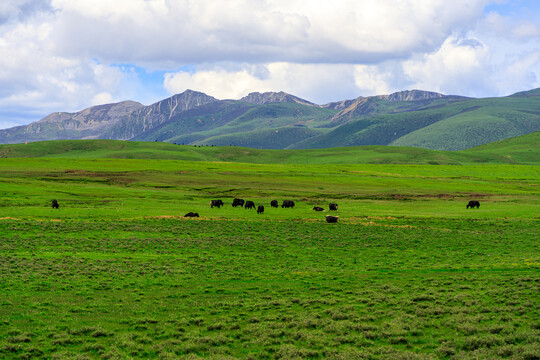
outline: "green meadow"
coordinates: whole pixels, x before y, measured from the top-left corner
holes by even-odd
[[[168,144],[103,141],[49,142],[0,146],[0,359],[114,359],[141,358],[170,359],[540,359],[540,160],[536,135],[459,152],[437,152],[408,148],[368,147],[289,151],[268,151],[231,147],[192,147]],[[265,213],[230,206],[236,196],[265,206]],[[294,209],[270,208],[270,200],[295,200]],[[211,199],[223,199],[225,206],[218,209],[209,206]],[[338,224],[325,223],[326,214],[339,215]],[[480,200],[480,209],[465,209],[469,200]],[[339,203],[338,211],[328,212],[329,202]],[[198,212],[199,218],[184,218],[187,212]],[[51,199],[59,200],[60,209],[51,208]],[[312,211],[314,205],[326,208],[324,213]]]

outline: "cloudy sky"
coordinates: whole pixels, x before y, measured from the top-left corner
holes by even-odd
[[[476,97],[501,96],[540,86],[540,3],[536,0],[331,0],[1,0],[0,5],[0,128],[27,124],[55,111],[77,111],[89,106],[131,99],[147,105],[187,89],[197,90],[220,99],[237,99],[254,91],[284,91],[319,104],[409,89],[420,89]]]

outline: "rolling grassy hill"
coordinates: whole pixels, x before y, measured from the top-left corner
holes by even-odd
[[[540,164],[540,132],[536,132],[527,135],[516,137],[495,142],[479,146],[462,152],[465,154],[470,153],[478,155],[485,154],[493,158],[496,157],[502,158],[522,164]]]
[[[169,159],[199,161],[219,161],[253,163],[329,164],[352,164],[356,163],[389,164],[474,164],[483,163],[506,164],[540,164],[540,131],[530,134],[485,145],[463,151],[440,151],[411,147],[385,146],[362,146],[320,149],[294,150],[265,150],[232,146],[207,146],[177,145],[159,142],[141,142],[106,140],[65,140],[6,145],[0,145],[0,158],[32,157],[63,158],[114,158],[137,159]],[[304,128],[288,128],[284,131],[297,130],[306,131]]]

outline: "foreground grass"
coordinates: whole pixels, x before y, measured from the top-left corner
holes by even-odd
[[[535,166],[494,165],[472,166],[385,165],[272,165],[165,160],[71,159],[29,159],[1,159],[0,169],[0,358],[220,358],[288,359],[293,358],[336,359],[494,358],[539,359],[540,318],[539,169]],[[316,205],[327,207],[329,201],[339,202],[339,224],[325,224],[324,215],[310,210]],[[266,206],[265,214],[229,206],[236,195]],[[269,208],[270,199],[294,199],[295,209]],[[226,204],[222,209],[209,209],[209,199],[222,198]],[[480,199],[481,209],[465,210],[469,199]],[[200,212],[202,218],[188,219],[181,217],[188,211]],[[50,208],[52,197],[61,202],[59,211]]]
[[[50,357],[113,358],[117,357],[172,358],[195,355],[199,356],[271,358],[345,358],[506,357],[533,359],[539,355],[540,316],[538,307],[540,254],[536,233],[540,230],[536,221],[520,220],[499,221],[392,218],[366,218],[353,223],[329,224],[294,220],[253,221],[249,220],[191,220],[168,218],[104,221],[82,220],[62,221],[0,220],[0,353],[5,357]]]

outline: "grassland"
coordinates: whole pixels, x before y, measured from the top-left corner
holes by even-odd
[[[501,164],[540,165],[540,131],[462,151],[438,151],[419,148],[391,146],[356,146],[325,149],[297,150],[265,150],[241,147],[188,146],[157,142],[143,142],[100,140],[71,140],[36,142],[25,144],[0,145],[0,158],[38,157],[43,158],[103,158],[150,159],[201,161],[217,161],[264,164],[417,164],[444,165]],[[303,131],[300,127],[293,131],[287,130],[292,136],[297,136],[297,131]]]
[[[65,144],[48,142],[50,158],[0,158],[0,358],[122,359],[126,358],[379,359],[538,359],[540,355],[540,242],[540,171],[537,165],[486,164],[444,165],[354,164],[279,164],[279,157],[271,164],[155,159],[174,145],[150,144],[154,159],[98,158],[115,151],[97,146],[84,157],[84,141],[72,152],[64,152]],[[339,203],[339,224],[326,224],[323,214],[310,210],[315,204],[327,208],[330,201]],[[195,159],[215,151],[230,154],[246,150],[238,148],[199,148],[176,146]],[[265,205],[265,214],[229,206],[236,195]],[[296,203],[295,209],[269,208],[270,199],[293,199]],[[227,203],[222,209],[210,209],[209,200],[221,198]],[[487,159],[506,154],[495,149],[482,149]],[[470,198],[481,201],[481,209],[464,209]],[[191,220],[181,216],[192,210],[202,216]],[[60,210],[50,208],[52,198],[59,200]]]

